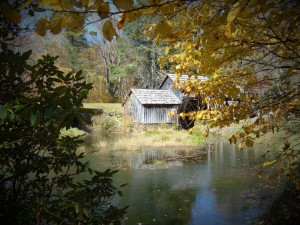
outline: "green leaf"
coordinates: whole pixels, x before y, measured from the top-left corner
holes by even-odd
[[[125,184],[120,185],[120,188],[126,186],[127,186],[126,182]]]
[[[35,124],[37,120],[38,114],[36,113],[31,113],[30,120],[31,125],[35,125]]]
[[[3,105],[0,105],[0,119],[5,119],[7,117],[7,113],[6,110]]]
[[[93,170],[90,168],[88,168],[88,171],[91,176],[93,174]]]
[[[83,211],[84,215],[88,218],[91,218],[91,216],[89,212],[90,211],[87,211],[84,207]]]

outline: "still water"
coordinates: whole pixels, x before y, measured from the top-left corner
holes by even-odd
[[[116,199],[117,205],[122,206],[129,205],[128,211],[122,223],[127,225],[142,224],[183,224],[197,225],[199,224],[208,225],[248,224],[256,218],[261,210],[256,191],[263,181],[258,178],[257,165],[261,165],[261,156],[263,152],[255,148],[239,151],[235,145],[230,145],[227,140],[216,139],[207,149],[207,157],[197,162],[182,162],[181,159],[169,162],[164,159],[174,158],[184,150],[174,148],[168,149],[148,148],[137,152],[119,151],[100,151],[96,149],[87,155],[93,169],[104,169],[113,167],[121,170],[115,176],[116,185],[129,184],[122,189],[124,196]]]

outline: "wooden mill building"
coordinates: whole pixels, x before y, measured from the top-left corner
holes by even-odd
[[[127,99],[123,104],[124,108],[125,117],[130,118],[134,122],[145,124],[170,123],[177,122],[177,109],[181,102],[172,92],[168,90],[146,89],[131,89]]]
[[[173,90],[173,86],[175,79],[175,74],[167,74],[165,78],[159,88],[160,89],[131,89],[123,105],[125,118],[131,119],[134,122],[144,124],[173,123],[177,123],[178,121],[177,109],[182,102],[184,94],[177,89]],[[190,79],[199,79],[204,82],[208,78],[201,76],[197,76],[197,78],[190,78],[186,75],[182,75],[179,80],[184,82]]]

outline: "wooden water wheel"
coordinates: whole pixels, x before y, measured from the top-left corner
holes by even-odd
[[[201,98],[188,97],[184,97],[184,98],[181,104],[178,109],[178,114],[183,113],[195,112],[201,109],[207,108],[202,105],[202,103]],[[179,116],[179,121],[178,119],[180,126],[184,129],[189,129],[193,127],[195,122],[194,120],[189,117],[185,117],[183,118]]]

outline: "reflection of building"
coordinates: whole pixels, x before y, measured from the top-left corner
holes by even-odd
[[[167,74],[167,75],[158,89],[131,89],[124,103],[123,102],[125,116],[135,122],[143,124],[171,123],[177,122],[177,111],[178,107],[182,102],[184,95],[181,91],[177,89],[173,89],[175,78],[175,74]],[[179,81],[184,82],[190,79],[193,80],[197,78],[192,77],[190,78],[186,75],[182,75],[179,79]],[[206,81],[207,77],[200,76],[196,77],[202,81]]]

